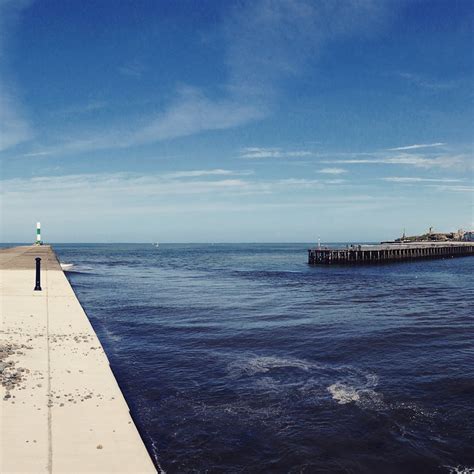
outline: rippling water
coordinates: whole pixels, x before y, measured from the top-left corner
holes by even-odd
[[[101,340],[147,446],[160,467],[167,472],[371,472],[384,473],[467,472],[474,467],[474,261],[473,257],[362,267],[308,267],[305,245],[170,245],[155,248],[151,245],[58,245],[54,247],[62,262],[70,264],[67,275]]]

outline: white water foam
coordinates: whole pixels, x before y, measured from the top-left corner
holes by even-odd
[[[229,375],[233,378],[250,377],[255,380],[251,383],[259,390],[275,393],[279,392],[283,393],[296,390],[306,398],[318,404],[327,398],[328,391],[333,400],[342,405],[345,404],[354,403],[361,408],[381,410],[386,408],[382,395],[374,391],[378,384],[377,374],[369,373],[352,366],[344,365],[320,364],[301,359],[270,356],[261,356],[249,355],[232,362],[228,366]],[[282,374],[277,369],[296,369],[288,376]]]
[[[65,272],[89,272],[93,270],[92,267],[77,265],[73,263],[60,262],[61,269]]]
[[[327,391],[331,394],[333,400],[334,400],[341,405],[350,403],[354,403],[361,408],[375,410],[383,410],[388,407],[385,403],[381,394],[370,388],[363,386],[356,386],[341,382],[337,382],[327,387]]]
[[[365,380],[361,380],[360,377],[354,377],[352,374],[347,377],[332,384],[327,387],[327,391],[331,394],[333,400],[342,405],[350,403],[354,403],[363,408],[378,409],[382,409],[386,408],[382,395],[376,392],[375,389],[378,384],[378,377],[374,374],[369,373],[364,375]]]
[[[60,265],[63,271],[68,272],[66,271],[70,271],[74,268],[74,264],[70,263],[60,263]]]
[[[443,466],[449,469],[449,473],[452,474],[474,474],[474,467],[458,466]]]
[[[337,383],[330,385],[327,389],[331,395],[334,400],[339,404],[347,404],[353,402],[358,402],[360,399],[360,395],[358,390],[348,385],[344,384],[338,381]]]

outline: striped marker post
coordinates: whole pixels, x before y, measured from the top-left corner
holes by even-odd
[[[37,222],[36,229],[36,245],[41,245],[41,227],[40,222]]]

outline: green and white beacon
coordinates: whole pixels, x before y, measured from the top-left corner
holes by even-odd
[[[37,222],[36,227],[36,240],[35,245],[42,245],[43,243],[41,239],[41,226],[40,222]]]

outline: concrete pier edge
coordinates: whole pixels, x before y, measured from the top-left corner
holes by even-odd
[[[66,277],[52,248],[45,245],[17,247],[0,250],[0,285],[1,307],[0,354],[0,470],[3,474],[16,473],[151,473],[157,471],[131,416],[126,402],[111,369],[106,355],[84,311]],[[35,291],[35,257],[41,257],[41,291]]]

